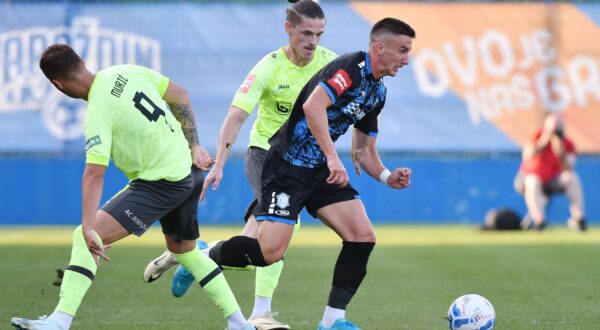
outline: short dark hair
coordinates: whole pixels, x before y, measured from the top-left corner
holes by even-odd
[[[78,71],[83,63],[78,54],[69,46],[65,44],[55,44],[48,47],[43,53],[40,59],[39,65],[41,70],[49,80],[62,79],[69,79],[74,73]]]
[[[288,21],[293,25],[299,24],[302,20],[302,17],[310,18],[315,19],[325,19],[324,13],[322,9],[318,3],[312,0],[301,0],[297,1],[289,0],[289,2],[294,3],[292,7],[285,10],[287,14],[286,19]]]
[[[370,35],[370,41],[374,42],[376,38],[380,35],[384,33],[392,33],[398,35],[405,35],[415,39],[416,35],[416,32],[411,26],[404,22],[398,19],[389,17],[383,19],[379,21],[372,27]]]

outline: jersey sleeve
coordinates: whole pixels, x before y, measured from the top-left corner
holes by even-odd
[[[85,146],[86,160],[86,164],[92,164],[108,166],[110,160],[112,139],[112,123],[109,121],[107,116],[102,116],[100,112],[88,106],[86,118],[84,125],[84,134],[86,142]]]
[[[358,67],[354,62],[349,62],[353,64],[348,64],[348,62],[339,61],[337,62],[333,62],[319,73],[319,84],[328,94],[333,105],[346,91],[355,89],[360,85],[362,78]]]
[[[264,92],[268,87],[272,71],[273,71],[273,60],[272,55],[268,55],[253,67],[240,86],[233,99],[231,105],[241,109],[250,114],[253,111]]]
[[[357,128],[364,133],[370,136],[376,137],[378,133],[378,116],[383,108],[385,101],[382,101],[379,105],[374,111],[370,112],[353,126]]]
[[[156,89],[161,97],[164,96],[169,84],[170,80],[169,78],[155,71],[145,67],[141,66],[137,66],[135,67],[142,71],[147,78]]]

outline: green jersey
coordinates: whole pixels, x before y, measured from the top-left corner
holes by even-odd
[[[190,173],[192,163],[191,152],[180,125],[162,98],[169,84],[168,78],[145,67],[130,65],[117,65],[98,72],[88,95],[88,105],[84,121],[84,133],[86,141],[86,163],[108,166],[110,157],[114,163],[130,180],[139,179],[154,181],[161,179],[176,181],[183,179]]]
[[[335,53],[321,46],[316,47],[312,61],[307,65],[300,67],[292,63],[281,48],[267,55],[256,64],[247,76],[230,104],[251,114],[258,102],[258,113],[250,134],[249,146],[253,146],[268,150],[270,146],[268,140],[282,125],[288,118],[295,101],[307,81],[318,71],[337,56]]]

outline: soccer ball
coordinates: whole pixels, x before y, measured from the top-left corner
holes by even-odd
[[[448,311],[448,324],[450,330],[492,330],[495,322],[495,312],[493,307],[487,299],[477,294],[466,294],[456,299],[451,305]]]

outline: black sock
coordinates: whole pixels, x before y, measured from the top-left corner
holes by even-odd
[[[219,265],[235,267],[244,267],[249,265],[260,266],[268,266],[263,256],[259,243],[257,239],[244,236],[235,236],[226,241],[222,241],[209,250],[209,257]]]
[[[352,242],[344,241],[343,246],[336,263],[334,271],[332,287],[329,297],[328,304],[330,307],[344,310],[358,289],[367,272],[367,265],[370,254],[376,243],[362,242]]]

